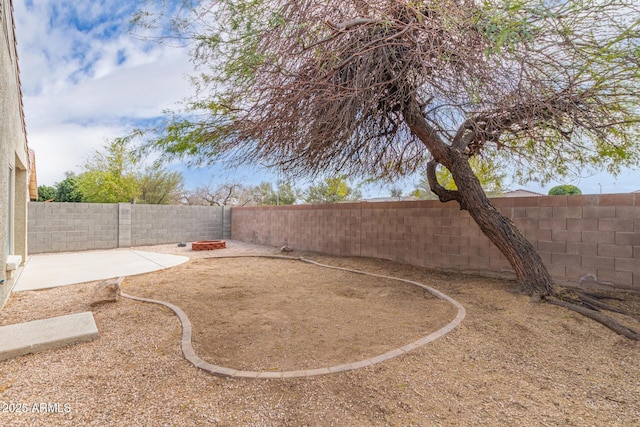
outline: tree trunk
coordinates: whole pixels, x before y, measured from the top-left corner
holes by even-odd
[[[521,289],[535,300],[552,294],[554,286],[553,281],[541,258],[533,246],[520,232],[512,221],[500,213],[490,202],[469,164],[467,155],[463,154],[460,148],[454,148],[443,141],[435,130],[426,123],[416,102],[405,108],[404,116],[411,130],[425,145],[435,160],[428,166],[428,176],[431,189],[444,202],[456,199],[462,209],[467,211],[482,231],[496,246],[511,264]],[[458,191],[448,191],[437,183],[435,171],[436,163],[441,164],[449,169],[458,188]]]
[[[465,157],[460,155],[455,155],[450,170],[458,188],[459,202],[462,208],[466,209],[485,235],[490,239],[507,259],[512,266],[521,289],[533,298],[538,299],[551,294],[554,286],[553,281],[541,258],[533,246],[522,234],[511,220],[500,213],[491,203]]]

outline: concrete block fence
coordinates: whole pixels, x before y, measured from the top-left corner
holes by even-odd
[[[206,206],[133,205],[128,203],[112,204],[66,203],[48,203],[30,202],[28,210],[28,250],[29,254],[115,248],[170,243],[183,241],[210,240],[230,237],[230,225],[231,215],[229,207]]]
[[[425,267],[491,276],[514,277],[511,267],[505,258],[483,234],[473,220],[453,202],[443,204],[437,201],[417,201],[413,202],[356,203],[329,205],[315,205],[232,208],[231,235],[233,239],[275,246],[286,244],[294,249],[315,251],[335,255],[382,258]],[[596,284],[612,287],[640,290],[640,193],[626,194],[575,196],[555,196],[493,199],[494,205],[505,215],[511,218],[538,251],[553,277],[561,283],[589,285]]]

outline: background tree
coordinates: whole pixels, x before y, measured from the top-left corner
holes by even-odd
[[[275,190],[270,182],[263,182],[253,188],[254,194],[254,205],[291,205],[296,203],[301,196],[300,190],[298,189],[289,182],[280,182]]]
[[[254,205],[254,189],[238,183],[224,183],[216,186],[212,184],[198,187],[191,191],[186,192],[183,196],[183,204],[218,206],[241,206]]]
[[[491,197],[496,197],[502,195],[504,188],[504,182],[507,173],[500,171],[500,169],[492,159],[480,159],[477,157],[472,157],[469,161],[470,166],[478,179],[484,191]],[[423,199],[433,199],[437,198],[436,193],[432,192],[427,173],[425,172],[417,184],[416,188],[413,193],[416,197]],[[440,167],[436,170],[436,177],[439,184],[447,190],[454,191],[458,189],[454,179],[448,169]]]
[[[302,196],[301,191],[290,182],[283,181],[279,183],[277,191],[278,195],[278,205],[291,205],[296,203]]]
[[[60,202],[81,202],[85,201],[84,194],[80,186],[78,177],[72,171],[66,171],[64,180],[56,184],[56,190],[55,201]]]
[[[84,166],[84,170],[77,178],[78,189],[82,192],[84,201],[94,203],[105,203],[134,202],[149,204],[168,204],[179,203],[182,191],[183,179],[181,172],[170,171],[163,167],[161,163],[157,162],[147,166],[142,165],[135,149],[132,145],[132,139],[139,135],[135,133],[130,136],[119,138],[106,142],[101,149],[95,150]]]
[[[84,195],[85,201],[93,203],[106,203],[133,202],[140,194],[140,188],[135,175],[136,169],[136,158],[130,146],[130,138],[117,138],[105,143],[101,150],[96,150],[84,166],[84,171],[78,178],[79,187]]]
[[[396,198],[399,200],[401,200],[403,196],[403,192],[401,188],[391,188],[390,191],[390,197],[395,198]]]
[[[210,203],[206,202],[200,195],[197,189],[183,189],[180,195],[180,204],[187,205],[210,205]]]
[[[183,190],[183,175],[179,172],[165,170],[158,162],[147,167],[142,174],[138,174],[136,178],[140,192],[138,202],[146,204],[178,204]]]
[[[78,185],[78,178],[74,172],[68,171],[65,174],[65,178],[63,181],[55,183],[53,187],[44,185],[38,186],[38,201],[47,201],[52,200],[58,202],[84,202],[84,197]]]
[[[577,187],[573,185],[559,185],[554,187],[549,190],[548,195],[580,195],[582,194],[581,190]]]
[[[254,196],[254,201],[256,205],[276,205],[278,201],[278,195],[274,189],[273,190],[273,185],[269,182],[262,182],[253,188]]]
[[[306,203],[314,204],[327,203],[335,203],[349,201],[354,201],[358,200],[362,197],[360,191],[349,186],[345,176],[339,176],[337,177],[328,177],[321,181],[308,187],[304,192],[304,199]]]
[[[42,186],[38,186],[38,202],[42,202],[50,200],[54,200],[56,197],[56,191],[55,187],[53,187],[45,185],[40,185]]]
[[[194,41],[193,60],[204,67],[199,89],[202,98],[192,105],[196,120],[176,120],[154,144],[168,155],[186,155],[198,159],[226,156],[240,163],[265,161],[292,175],[342,174],[393,178],[425,168],[423,159],[432,156],[426,167],[429,186],[442,202],[457,201],[509,261],[524,293],[575,309],[578,302],[558,293],[539,255],[514,225],[492,205],[468,161],[479,155],[510,165],[520,179],[544,179],[568,174],[572,168],[605,167],[614,172],[622,165],[638,164],[640,60],[638,52],[640,6],[636,0],[499,1],[415,0],[372,1],[228,0],[196,2],[195,10],[186,7],[170,19],[180,34]],[[438,165],[449,170],[458,190],[448,190],[438,181]]]

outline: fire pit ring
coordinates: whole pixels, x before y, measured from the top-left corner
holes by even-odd
[[[192,250],[196,251],[209,250],[222,249],[226,248],[226,242],[223,240],[210,240],[206,241],[198,241],[192,243]]]

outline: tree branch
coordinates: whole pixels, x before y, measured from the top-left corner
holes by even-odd
[[[420,106],[415,97],[405,106],[402,112],[404,118],[411,131],[426,147],[438,164],[442,164],[446,167],[451,165],[450,147],[444,141],[436,130],[426,122],[422,114]]]
[[[334,24],[329,21],[325,21],[327,25],[334,30],[339,31],[345,31],[350,29],[356,26],[370,24],[376,22],[377,20],[369,18],[355,18],[355,19],[337,24]]]
[[[432,192],[438,196],[441,202],[456,201],[459,203],[462,209],[466,209],[463,205],[463,201],[462,199],[457,191],[447,190],[444,186],[440,185],[437,178],[436,169],[439,162],[432,158],[427,164],[427,178]]]
[[[471,119],[466,119],[459,127],[457,132],[453,139],[452,143],[452,147],[455,149],[461,150],[465,148],[473,137],[475,136],[474,127],[474,121]],[[467,131],[471,131],[471,133],[467,133]]]
[[[229,186],[228,193],[221,204],[223,205],[227,205],[229,200],[232,195],[236,185],[232,184]]]

